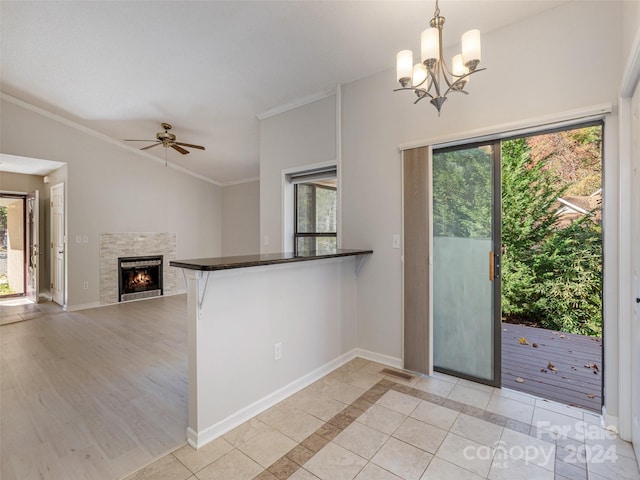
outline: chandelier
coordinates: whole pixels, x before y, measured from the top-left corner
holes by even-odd
[[[485,69],[476,69],[481,59],[481,53],[480,34],[479,30],[470,30],[462,35],[462,53],[453,57],[451,71],[447,66],[444,60],[443,52],[442,31],[446,19],[440,15],[438,0],[436,0],[434,16],[430,21],[430,27],[423,31],[421,35],[421,62],[413,64],[413,52],[409,50],[403,50],[397,53],[397,79],[402,87],[393,91],[411,90],[418,96],[414,104],[425,98],[430,98],[430,102],[438,111],[439,117],[441,108],[450,92],[457,92],[468,94],[464,89],[471,75]]]

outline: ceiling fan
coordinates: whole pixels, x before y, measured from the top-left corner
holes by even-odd
[[[162,144],[166,149],[170,147],[184,155],[190,153],[190,152],[183,147],[193,148],[201,150],[205,150],[205,147],[176,141],[176,135],[168,132],[173,127],[167,123],[160,123],[165,132],[158,132],[156,135],[156,140],[148,140],[126,139],[123,141],[136,142],[138,141],[143,142],[155,142],[150,145],[141,148],[140,150],[146,150]]]

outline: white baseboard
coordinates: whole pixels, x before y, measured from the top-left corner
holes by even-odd
[[[99,302],[93,302],[91,303],[72,305],[67,305],[62,308],[66,311],[71,312],[77,311],[96,308],[104,306],[108,306],[103,304]]]
[[[206,428],[199,432],[194,431],[191,427],[187,428],[187,442],[194,448],[200,448],[252,418],[306,387],[343,365],[357,356],[356,353],[358,349],[354,349],[346,353],[294,381],[274,392],[260,399],[237,412],[214,424]]]
[[[198,432],[191,428],[187,428],[187,442],[194,448],[200,448],[233,429],[270,408],[318,380],[356,357],[360,357],[392,367],[401,369],[403,364],[402,359],[359,348],[355,348],[311,372],[305,375],[222,420]]]
[[[156,299],[160,298],[186,294],[187,292],[183,290],[178,291],[164,294],[159,296],[143,298],[133,300],[129,300],[125,302],[103,303],[97,302],[85,303],[87,304],[70,305],[64,306],[63,309],[70,312],[89,309],[119,305],[125,303],[144,301]]]
[[[403,360],[400,358],[374,352],[365,349],[357,348],[355,350],[355,356],[396,368],[403,369]]]
[[[602,409],[602,413],[603,427],[608,430],[614,431],[619,434],[622,439],[626,441],[631,441],[631,438],[624,438],[620,433],[624,434],[626,432],[620,432],[619,424],[619,420],[618,416],[612,415],[607,413],[607,409],[605,404]]]

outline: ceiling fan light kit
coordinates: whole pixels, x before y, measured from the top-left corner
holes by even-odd
[[[434,16],[430,21],[430,27],[421,33],[421,62],[413,65],[413,52],[409,50],[403,50],[397,53],[397,80],[402,86],[394,91],[410,90],[414,92],[417,97],[414,104],[425,98],[430,98],[430,103],[437,109],[439,117],[442,106],[447,99],[447,95],[451,92],[469,93],[463,89],[469,83],[469,77],[473,74],[486,69],[478,69],[477,67],[481,60],[481,46],[479,30],[470,30],[462,35],[462,53],[453,57],[451,70],[445,63],[443,52],[442,31],[446,19],[440,15],[438,0],[436,0]]]
[[[168,131],[172,129],[172,125],[165,123],[160,123],[164,131],[156,133],[156,140],[146,140],[126,139],[123,141],[134,141],[155,142],[150,145],[140,148],[140,150],[147,150],[160,145],[164,146],[166,149],[171,148],[184,155],[190,153],[187,149],[182,147],[194,148],[201,150],[206,150],[203,146],[186,143],[176,141],[176,135]]]

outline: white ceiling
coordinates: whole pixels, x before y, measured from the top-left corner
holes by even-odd
[[[259,113],[394,67],[396,51],[407,48],[419,51],[419,34],[433,15],[434,2],[392,1],[65,1],[1,1],[0,5],[1,51],[1,91],[60,115],[120,141],[125,138],[154,139],[162,121],[171,123],[179,141],[206,146],[206,152],[194,150],[183,156],[169,148],[169,161],[221,183],[259,176]],[[441,14],[448,19],[444,31],[445,42],[454,45],[466,29],[478,28],[485,33],[554,7],[566,0],[478,0],[472,1],[440,0]],[[158,147],[147,151],[164,159],[164,148]]]
[[[11,155],[0,153],[0,172],[7,172],[24,174],[29,175],[45,176],[65,165],[63,162],[62,162]]]

